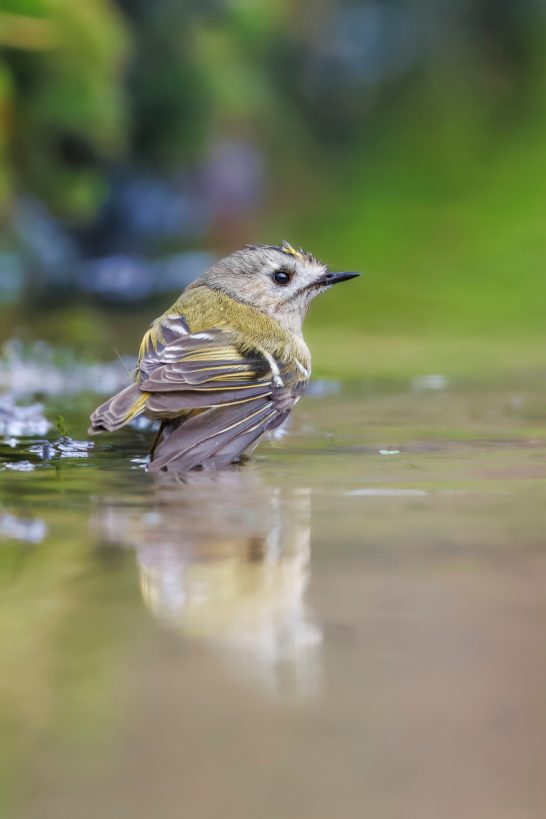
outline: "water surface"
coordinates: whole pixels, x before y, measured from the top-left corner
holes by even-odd
[[[55,446],[44,454],[42,437],[6,439],[0,449],[0,814],[13,819],[204,817],[331,819],[476,816],[482,819],[523,819],[546,816],[546,512],[546,385],[536,381],[486,390],[425,381],[390,389],[355,387],[324,389],[300,402],[287,430],[260,447],[251,465],[214,474],[196,472],[179,478],[150,476],[142,467],[150,432],[135,430],[96,440],[92,449]],[[86,415],[97,399],[83,394],[48,404],[49,416],[62,409],[72,437],[85,440]]]

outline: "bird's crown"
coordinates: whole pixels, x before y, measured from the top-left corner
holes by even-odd
[[[247,244],[246,248],[250,250],[274,250],[296,258],[302,261],[312,262],[320,264],[319,260],[314,257],[310,252],[306,251],[301,248],[297,249],[292,246],[288,241],[284,240],[281,245],[263,245]]]

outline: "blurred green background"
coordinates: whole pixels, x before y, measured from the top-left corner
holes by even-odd
[[[287,240],[311,250],[333,268],[364,270],[364,279],[318,301],[310,316],[308,333],[318,375],[391,376],[431,372],[486,378],[523,369],[536,371],[546,363],[545,334],[546,282],[546,6],[542,0],[368,0],[153,0],[0,0],[0,338],[44,339],[92,359],[112,359],[113,349],[134,354],[144,326],[217,256],[248,242]]]
[[[7,419],[0,442],[0,602],[0,815],[25,817],[142,816],[205,815],[202,798],[224,815],[307,816],[358,816],[368,804],[372,816],[544,816],[544,700],[544,454],[546,342],[546,0],[0,0],[0,392],[0,421]],[[204,480],[202,496],[185,485],[166,495],[142,468],[149,433],[133,429],[88,451],[78,437],[84,437],[89,411],[126,376],[121,365],[86,365],[136,353],[145,328],[213,259],[246,243],[283,241],[309,249],[335,269],[362,270],[366,275],[316,300],[306,326],[315,377],[364,381],[361,388],[319,384],[300,409],[286,440],[267,443],[236,509],[229,483]],[[316,656],[301,639],[310,544],[313,550],[310,613],[324,633],[323,691],[307,711],[265,706],[249,688],[228,681],[238,664],[256,684],[262,655],[277,682],[292,688],[298,667],[315,669]],[[182,626],[194,566],[203,637],[147,619],[154,588],[171,593]],[[304,538],[281,502],[285,495],[310,505]],[[255,623],[256,641],[233,640],[232,623]],[[283,667],[273,661],[276,643],[292,659]],[[272,509],[263,516],[259,501],[262,480]],[[262,645],[263,655],[237,654],[241,645]],[[294,547],[278,552],[277,535],[294,537]],[[46,402],[18,408],[14,401],[31,395]],[[59,440],[50,423],[60,414]]]

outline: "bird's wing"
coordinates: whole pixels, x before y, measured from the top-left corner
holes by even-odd
[[[195,407],[207,407],[271,395],[271,366],[261,353],[242,354],[238,348],[236,338],[232,332],[218,330],[202,333],[192,333],[182,316],[167,316],[152,326],[143,339],[140,351],[137,379],[141,390],[150,393],[147,409],[153,413],[176,412],[181,409],[191,409]]]
[[[237,337],[233,332],[217,330],[193,334],[182,316],[167,316],[154,324],[144,337],[140,351],[137,378],[140,389],[149,394],[147,409],[153,414],[175,414],[180,410],[236,403],[259,397],[273,401],[273,386],[291,388],[302,378],[297,369],[268,359],[258,351],[248,354],[241,353]]]
[[[306,384],[306,372],[295,362],[291,365],[279,362],[266,352],[244,353],[241,340],[236,333],[222,330],[192,333],[181,315],[167,315],[154,323],[142,341],[135,383],[120,392],[98,407],[91,416],[90,434],[118,429],[142,412],[168,423],[156,448],[158,458],[169,437],[170,458],[192,441],[196,454],[206,450],[209,454],[226,445],[225,456],[238,452],[232,460],[239,456],[246,448],[266,430],[278,426],[287,416]]]
[[[138,373],[140,389],[147,394],[146,407],[148,414],[174,419],[167,425],[156,449],[150,468],[154,470],[165,469],[186,470],[198,465],[218,467],[233,462],[268,429],[273,429],[283,422],[306,385],[298,368],[271,360],[259,353],[242,354],[234,333],[219,330],[192,334],[181,316],[167,316],[153,326],[144,338],[140,354]]]

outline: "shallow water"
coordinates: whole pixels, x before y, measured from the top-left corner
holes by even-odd
[[[261,445],[252,464],[220,473],[161,479],[145,473],[142,462],[150,432],[130,430],[79,449],[58,443],[44,452],[43,438],[7,439],[0,447],[0,816],[19,819],[201,817],[331,819],[474,816],[483,819],[525,819],[546,816],[546,513],[546,382],[485,389],[430,382],[405,387],[324,389],[302,401],[283,434]],[[49,417],[62,410],[72,437],[85,439],[85,416],[97,399],[83,395],[48,404]]]

